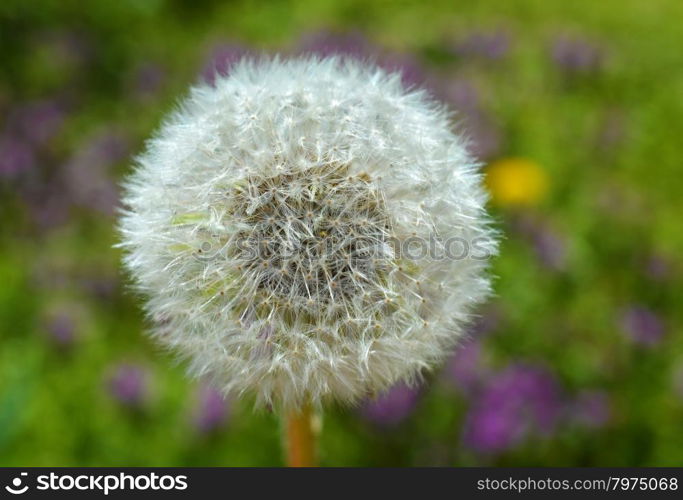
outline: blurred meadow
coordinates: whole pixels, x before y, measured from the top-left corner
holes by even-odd
[[[472,150],[484,163],[495,222],[504,235],[500,255],[493,262],[496,295],[480,312],[469,338],[444,366],[417,388],[400,386],[356,409],[331,408],[322,419],[322,464],[334,466],[483,465],[542,466],[683,466],[683,359],[681,275],[683,196],[681,137],[683,130],[683,3],[676,0],[622,0],[410,1],[332,0],[289,1],[135,0],[77,2],[69,0],[3,0],[0,4],[0,466],[266,466],[282,464],[278,418],[267,411],[254,412],[250,401],[225,400],[212,387],[185,378],[183,367],[144,336],[145,319],[121,269],[115,226],[120,182],[145,141],[192,84],[230,71],[231,64],[244,54],[340,54],[372,60],[402,74],[406,86],[421,85],[456,111],[456,128],[470,137]]]

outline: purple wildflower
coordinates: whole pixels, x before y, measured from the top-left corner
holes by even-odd
[[[452,383],[466,394],[471,395],[483,382],[488,375],[488,369],[483,365],[484,349],[481,339],[497,328],[501,320],[501,311],[495,307],[489,306],[484,308],[481,314],[468,329],[469,338],[460,345],[455,351],[446,365],[445,374]]]
[[[454,44],[452,49],[455,54],[462,57],[476,57],[493,60],[501,59],[508,53],[510,46],[510,37],[506,32],[498,30],[489,32],[485,31],[479,31],[471,33]]]
[[[95,57],[96,49],[96,44],[86,36],[84,32],[66,31],[55,31],[43,33],[39,36],[39,44],[49,49],[50,54],[57,64],[65,68],[74,67],[88,63]]]
[[[118,276],[112,273],[102,272],[104,273],[94,273],[83,276],[78,281],[81,287],[90,295],[100,300],[106,301],[112,299],[116,293],[120,284]]]
[[[229,406],[225,398],[219,391],[212,387],[204,384],[199,391],[199,402],[195,419],[195,425],[198,430],[203,433],[209,433],[215,431],[225,424],[229,413]]]
[[[512,225],[513,230],[522,236],[531,246],[540,264],[546,268],[555,271],[561,271],[567,268],[567,251],[564,238],[546,221],[534,216],[524,215],[513,220]]]
[[[108,382],[109,391],[111,396],[117,401],[124,406],[132,408],[140,408],[144,404],[149,392],[148,381],[149,375],[147,371],[143,366],[125,363],[117,365],[114,371]]]
[[[493,157],[499,152],[501,143],[500,133],[486,113],[480,106],[480,97],[479,92],[474,83],[464,77],[456,77],[440,88],[439,92],[446,101],[450,102],[455,110],[463,117],[461,123],[464,135],[470,139],[471,143],[469,147],[473,154],[480,158],[485,159]]]
[[[659,344],[664,334],[664,326],[662,321],[658,315],[653,311],[641,305],[632,305],[621,311],[619,320],[621,328],[631,339],[634,343],[647,347],[652,347]]]
[[[55,179],[49,186],[43,185],[31,186],[24,195],[24,199],[27,204],[33,220],[39,227],[44,228],[57,226],[65,222],[69,216],[70,201],[68,196],[66,190],[61,187],[61,183]]]
[[[11,120],[16,128],[18,133],[30,143],[39,146],[46,144],[49,141],[59,132],[65,119],[65,115],[63,107],[55,101],[49,100],[43,100],[28,103],[20,107],[15,111],[15,115]]]
[[[383,394],[372,400],[368,400],[360,409],[361,415],[367,420],[381,427],[391,427],[395,426],[407,418],[414,410],[418,402],[420,391],[419,387],[411,387],[403,383],[399,383]]]
[[[469,447],[480,452],[501,452],[519,443],[533,432],[543,435],[548,435],[552,433],[563,409],[563,403],[558,383],[552,375],[542,368],[524,365],[513,365],[489,380],[483,390],[474,401],[466,419],[463,441]]]
[[[217,76],[223,76],[228,74],[232,66],[244,56],[249,54],[249,50],[243,46],[236,44],[222,43],[213,47],[210,52],[208,59],[201,71],[201,77],[207,84],[214,85]]]
[[[456,77],[446,84],[442,91],[444,98],[452,104],[455,109],[468,115],[472,115],[479,111],[479,100],[480,98],[478,90],[471,80],[461,77]]]
[[[117,187],[109,172],[111,166],[126,157],[128,150],[128,144],[124,137],[113,131],[96,136],[87,142],[83,148],[74,155],[64,168],[65,182],[71,198],[77,205],[86,206],[107,214],[112,214],[118,199],[118,192]]]
[[[552,59],[559,67],[566,71],[575,73],[592,71],[598,69],[602,62],[602,52],[594,45],[585,40],[577,38],[572,38],[565,36],[560,36],[553,42],[552,51]]]
[[[563,239],[555,232],[547,228],[542,228],[534,235],[533,242],[533,246],[539,262],[546,268],[557,271],[562,270],[566,268],[566,248]]]
[[[163,85],[166,78],[166,70],[160,65],[153,62],[146,62],[137,67],[133,75],[132,84],[134,93],[141,99],[146,99],[152,97],[159,92]]]
[[[617,109],[609,109],[604,114],[599,125],[596,136],[596,144],[599,149],[603,151],[617,151],[619,146],[622,144],[626,135],[626,123],[625,114],[621,111]]]
[[[379,58],[378,62],[379,66],[390,72],[400,73],[403,85],[409,88],[414,87],[425,83],[425,77],[423,69],[416,59],[406,54],[395,54],[386,54]]]
[[[58,346],[62,348],[66,348],[71,347],[74,342],[76,326],[72,316],[64,312],[62,312],[51,317],[46,324],[46,330],[51,341]]]
[[[0,178],[13,178],[31,169],[34,164],[34,155],[32,149],[23,141],[16,137],[8,136],[0,137]]]
[[[658,281],[659,282],[664,281],[671,276],[672,271],[672,264],[669,258],[661,254],[652,254],[646,259],[645,266],[645,272],[646,276],[654,281]]]
[[[362,59],[372,52],[370,45],[366,38],[361,34],[356,32],[345,34],[339,34],[327,32],[320,32],[306,35],[298,44],[298,51],[304,53],[313,53],[321,56],[342,55]]]
[[[497,127],[486,117],[482,114],[477,114],[464,122],[464,131],[471,141],[468,147],[472,154],[481,159],[487,160],[497,156],[501,149],[501,138]]]
[[[297,51],[303,53],[312,53],[324,57],[334,55],[340,55],[353,58],[362,59],[370,58],[376,61],[379,66],[390,72],[396,72],[401,74],[403,84],[408,87],[412,87],[425,81],[423,70],[417,61],[408,54],[400,54],[381,51],[373,45],[359,32],[345,33],[319,32],[305,36],[299,43]]]
[[[482,383],[484,373],[481,366],[482,350],[482,343],[478,340],[468,340],[456,350],[446,365],[446,373],[452,382],[465,393],[470,394]]]

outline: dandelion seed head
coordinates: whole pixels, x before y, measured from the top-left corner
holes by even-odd
[[[212,377],[226,393],[252,393],[259,404],[295,408],[305,403],[319,404],[326,400],[353,403],[370,394],[382,392],[399,382],[414,382],[448,355],[470,317],[470,309],[488,296],[487,257],[495,253],[496,243],[484,209],[486,199],[477,165],[469,156],[463,140],[452,133],[449,113],[420,90],[405,90],[400,76],[361,62],[333,57],[259,60],[244,59],[234,65],[230,74],[195,88],[151,140],[126,183],[120,224],[125,264],[146,300],[146,308],[159,342],[185,356],[194,375]],[[432,250],[444,250],[448,241],[466,242],[472,252],[463,258],[437,258],[428,252],[406,255],[406,244],[410,238],[419,243],[434,242]]]

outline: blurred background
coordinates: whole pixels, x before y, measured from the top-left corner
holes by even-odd
[[[500,256],[493,261],[496,295],[480,312],[467,343],[418,389],[401,386],[355,409],[330,408],[323,419],[322,464],[338,466],[475,465],[550,466],[683,466],[683,360],[681,274],[683,187],[680,146],[683,121],[683,3],[676,0],[624,0],[410,1],[330,0],[290,1],[130,0],[81,2],[68,0],[3,0],[0,4],[0,466],[201,466],[282,464],[278,417],[266,411],[254,412],[250,401],[227,400],[203,382],[187,380],[183,367],[144,336],[145,322],[119,265],[115,226],[120,182],[145,141],[192,84],[215,79],[244,54],[339,53],[370,60],[402,74],[406,86],[421,85],[456,111],[457,129],[472,138],[472,150],[484,162],[495,222],[504,234]]]

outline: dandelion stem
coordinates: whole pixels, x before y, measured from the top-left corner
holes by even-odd
[[[287,465],[290,467],[313,467],[317,466],[316,453],[316,434],[313,428],[313,414],[308,404],[298,411],[292,412],[287,416],[285,424],[287,456]]]

